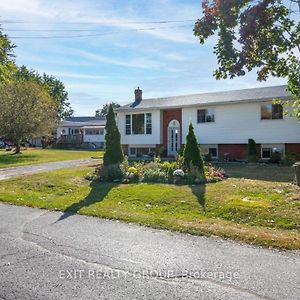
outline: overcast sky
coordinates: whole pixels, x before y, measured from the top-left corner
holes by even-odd
[[[134,89],[139,85],[143,90],[143,97],[146,98],[245,88],[281,84],[285,84],[285,80],[272,78],[265,83],[257,83],[255,72],[243,77],[232,80],[216,81],[212,75],[216,65],[216,59],[212,52],[215,39],[211,38],[205,46],[199,44],[197,38],[193,36],[193,21],[169,23],[148,23],[153,21],[184,20],[194,20],[201,16],[200,0],[133,0],[129,1],[117,0],[106,1],[102,0],[0,0],[0,21],[3,30],[17,46],[16,51],[16,60],[19,65],[23,64],[38,71],[54,75],[65,83],[75,115],[94,115],[95,110],[107,102],[114,101],[124,104],[132,101]],[[92,35],[88,37],[80,37],[49,39],[21,39],[17,37],[48,36],[77,36],[80,35]],[[146,30],[153,27],[156,30]]]

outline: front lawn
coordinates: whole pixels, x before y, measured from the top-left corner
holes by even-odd
[[[14,167],[17,166],[34,164],[51,162],[58,161],[70,160],[81,159],[85,159],[93,157],[98,157],[103,156],[103,152],[99,151],[92,151],[70,150],[46,149],[30,148],[25,149],[27,150],[22,150],[22,154],[15,154],[10,151],[0,150],[0,168]]]
[[[300,249],[300,189],[288,183],[234,178],[212,184],[192,186],[179,186],[164,184],[124,184],[102,183],[98,181],[90,182],[83,178],[91,169],[83,167],[25,176],[0,182],[0,200],[8,203],[65,211],[57,221],[61,222],[72,213],[77,213],[132,222],[157,228],[161,228],[202,235],[214,235],[264,246],[291,249]]]

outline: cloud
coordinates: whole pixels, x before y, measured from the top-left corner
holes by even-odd
[[[115,58],[110,57],[99,54],[94,54],[94,53],[82,50],[74,49],[69,49],[72,50],[73,55],[75,53],[81,57],[90,60],[107,64],[116,65],[124,67],[143,69],[149,69],[160,68],[161,64],[153,60],[150,60],[142,57],[138,57],[133,59]]]

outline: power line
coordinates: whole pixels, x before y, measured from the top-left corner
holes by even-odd
[[[103,21],[95,22],[43,22],[28,21],[22,20],[0,20],[0,24],[53,24],[51,25],[60,24],[68,24],[72,25],[75,24],[82,25],[86,24],[97,25],[105,25],[110,26],[108,25],[137,24],[162,24],[175,23],[190,22],[194,22],[197,20],[195,19],[188,19],[186,20],[167,20],[147,21],[130,21],[110,22]]]
[[[79,38],[92,37],[108,35],[116,34],[120,34],[122,32],[118,31],[110,31],[112,32],[98,33],[93,34],[73,35],[67,35],[47,36],[10,36],[10,38],[17,39],[56,39]],[[181,28],[186,27],[190,27],[190,25],[183,25],[179,26],[169,26],[159,27],[139,28],[125,31],[129,32],[150,31],[168,29]]]

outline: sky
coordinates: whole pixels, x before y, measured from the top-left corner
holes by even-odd
[[[122,104],[130,103],[134,97],[134,89],[139,86],[143,91],[143,98],[159,97],[275,85],[287,83],[284,79],[272,78],[263,83],[256,81],[256,73],[252,72],[243,77],[230,80],[216,81],[213,77],[213,71],[217,67],[216,58],[213,53],[213,48],[216,38],[212,37],[205,45],[201,45],[193,33],[194,20],[202,16],[200,0],[87,0],[0,0],[0,22],[3,30],[17,46],[15,50],[17,64],[57,77],[64,83],[69,94],[69,100],[76,116],[94,116],[95,110],[112,101]],[[69,38],[49,38],[27,39],[23,37],[49,37],[65,35]],[[158,23],[162,21],[185,21],[183,22]],[[76,36],[91,35],[83,37]]]

